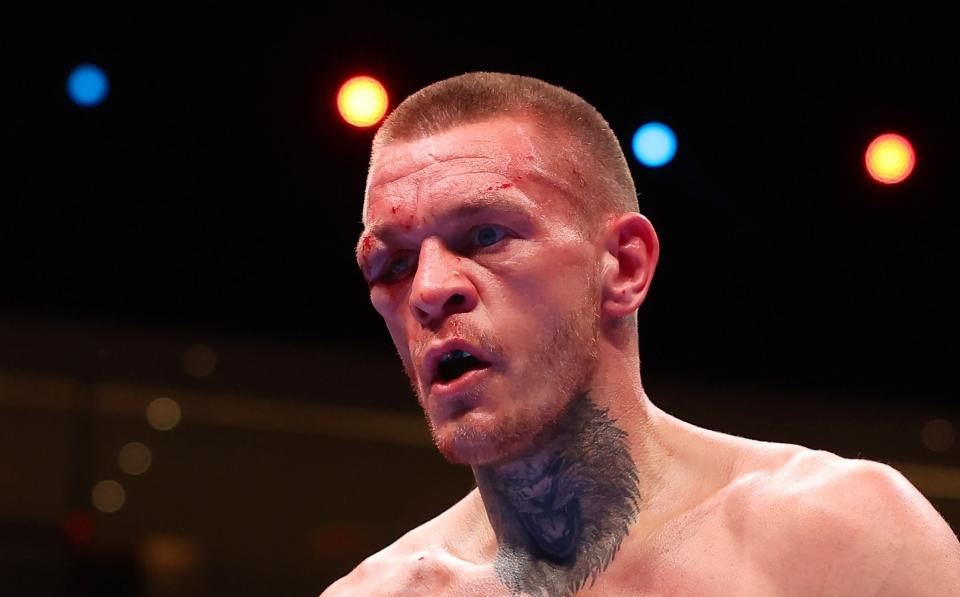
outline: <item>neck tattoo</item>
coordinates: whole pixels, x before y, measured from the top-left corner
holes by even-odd
[[[614,558],[639,510],[640,500],[636,467],[629,453],[627,435],[606,412],[591,401],[585,392],[575,396],[546,435],[549,439],[538,441],[536,449],[509,464],[475,467],[474,472],[499,544],[494,566],[498,576],[512,594],[545,595],[549,597],[569,596],[581,589],[589,578],[592,585]]]

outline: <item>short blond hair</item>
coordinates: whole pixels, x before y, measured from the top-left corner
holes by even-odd
[[[370,162],[371,171],[382,148],[394,142],[412,141],[447,131],[455,127],[505,115],[531,116],[543,132],[567,132],[574,142],[574,147],[567,148],[574,163],[579,165],[588,176],[569,181],[576,187],[583,187],[588,191],[574,207],[577,211],[595,221],[603,214],[638,211],[637,195],[632,176],[618,139],[605,119],[594,107],[574,93],[536,78],[495,72],[471,72],[434,83],[414,93],[397,106],[377,131],[373,141]]]

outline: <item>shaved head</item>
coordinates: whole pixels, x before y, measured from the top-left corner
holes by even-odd
[[[391,144],[425,138],[464,125],[509,115],[536,123],[538,146],[549,149],[543,157],[546,174],[559,182],[581,220],[592,228],[608,215],[639,210],[633,180],[619,142],[607,122],[596,109],[576,94],[535,78],[502,73],[472,72],[434,83],[411,95],[394,110],[379,129],[373,141],[370,163],[370,174],[374,171],[383,148]],[[373,179],[368,174],[367,192]]]

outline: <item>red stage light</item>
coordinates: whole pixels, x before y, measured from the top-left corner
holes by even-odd
[[[76,510],[67,514],[62,523],[62,529],[64,533],[71,542],[76,545],[83,545],[90,544],[94,538],[95,530],[95,522],[92,515],[88,512],[83,510]]]

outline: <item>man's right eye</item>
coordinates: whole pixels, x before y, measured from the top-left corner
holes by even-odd
[[[387,280],[395,280],[403,277],[412,266],[412,258],[410,255],[406,255],[393,260],[388,264],[384,278]]]

